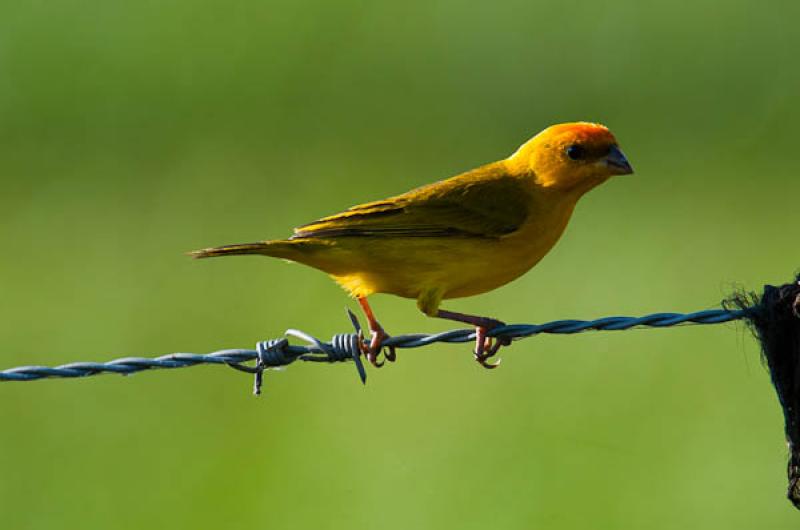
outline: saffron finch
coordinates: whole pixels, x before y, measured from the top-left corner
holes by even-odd
[[[370,308],[366,297],[378,292],[416,299],[418,307],[425,315],[467,323],[476,327],[475,359],[487,369],[498,365],[487,361],[509,340],[487,338],[487,331],[504,323],[495,319],[452,312],[439,308],[442,300],[470,296],[493,290],[521,276],[539,262],[560,238],[580,197],[612,176],[632,173],[632,169],[611,132],[603,125],[582,122],[553,125],[536,135],[507,158],[387,199],[359,205],[299,227],[290,238],[209,248],[189,253],[196,258],[250,254],[281,258],[311,266],[327,273],[359,302],[367,318],[371,334],[370,341],[362,345],[362,352],[375,366],[387,335]],[[396,353],[388,348],[385,358],[393,362]]]

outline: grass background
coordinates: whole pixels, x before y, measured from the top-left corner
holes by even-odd
[[[584,197],[563,240],[535,270],[509,287],[447,306],[521,322],[715,307],[737,282],[750,288],[787,281],[800,262],[793,241],[799,191],[797,2],[505,2],[499,3],[318,1],[219,2],[178,0],[130,2],[0,2],[0,294],[1,367],[248,346],[295,326],[325,338],[348,327],[342,308],[354,305],[326,276],[303,267],[255,258],[194,263],[181,252],[209,245],[285,236],[291,227],[358,202],[393,194],[506,155],[547,124],[582,118],[610,125],[636,170]],[[736,325],[526,339],[505,353],[504,367],[489,374],[475,365],[466,346],[438,346],[402,353],[396,366],[371,373],[368,387],[359,386],[352,366],[296,366],[266,376],[266,396],[250,397],[250,380],[231,370],[207,368],[117,377],[0,386],[0,511],[5,529],[84,528],[664,528],[786,529],[796,525],[797,514],[785,499],[785,458],[780,411],[752,340]],[[374,306],[391,333],[434,331],[451,327],[422,317],[407,300],[376,296]]]

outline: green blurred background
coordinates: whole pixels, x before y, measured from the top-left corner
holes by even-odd
[[[202,246],[286,236],[292,227],[355,203],[394,194],[501,157],[550,123],[582,119],[609,124],[637,172],[616,180],[584,197],[562,242],[534,271],[507,288],[446,306],[522,322],[714,307],[737,283],[752,288],[787,281],[800,262],[795,242],[798,191],[798,3],[700,0],[649,5],[638,2],[509,2],[505,3],[312,1],[220,2],[178,0],[131,2],[56,1],[0,4],[0,294],[0,367],[251,346],[295,326],[325,338],[349,328],[342,308],[356,306],[324,275],[303,267],[258,258],[192,262],[181,253]],[[795,527],[799,516],[785,499],[785,452],[780,411],[754,343],[739,325],[531,338],[504,352],[503,368],[489,373],[475,365],[466,344],[400,352],[399,363],[371,374],[367,387],[358,384],[352,365],[292,367],[266,375],[266,395],[252,398],[249,378],[231,369],[211,368],[0,386],[0,516],[6,529],[271,528],[670,528],[781,529]],[[452,326],[422,317],[411,301],[377,296],[372,305],[392,333],[445,330]]]

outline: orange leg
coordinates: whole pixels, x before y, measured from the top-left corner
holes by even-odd
[[[357,299],[367,319],[371,335],[369,344],[362,345],[362,351],[372,365],[380,368],[384,362],[377,362],[377,357],[380,353],[382,349],[382,342],[389,337],[375,317],[365,297],[358,297]],[[394,362],[396,358],[395,348],[390,346],[384,354],[387,361]]]
[[[494,356],[501,347],[510,345],[510,339],[493,339],[486,336],[487,332],[497,327],[505,325],[502,321],[490,318],[464,314],[442,310],[438,310],[435,317],[471,324],[476,326],[476,346],[474,354],[476,361],[485,368],[489,369],[493,369],[500,365],[499,359],[495,364],[487,361]]]

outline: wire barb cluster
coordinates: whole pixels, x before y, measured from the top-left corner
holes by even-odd
[[[207,354],[175,353],[154,358],[126,357],[104,363],[90,362],[76,362],[53,367],[41,366],[23,366],[0,371],[0,381],[29,381],[48,378],[77,378],[109,373],[127,375],[147,370],[183,368],[203,364],[227,365],[245,372],[255,374],[255,393],[260,394],[263,370],[285,366],[297,361],[333,363],[353,361],[362,382],[366,382],[366,374],[359,347],[363,334],[357,318],[348,310],[355,332],[336,335],[327,343],[301,331],[289,329],[282,338],[259,342],[255,349],[226,349]],[[615,316],[591,320],[560,320],[539,324],[515,324],[494,328],[487,334],[492,337],[520,339],[544,333],[553,334],[572,334],[592,330],[624,330],[640,327],[662,328],[686,324],[715,324],[733,321],[749,316],[751,308],[733,310],[717,309],[686,313],[657,313],[639,317]],[[383,346],[405,349],[422,347],[437,343],[462,343],[475,341],[475,331],[471,329],[460,329],[432,334],[409,334],[392,336],[383,342]],[[287,337],[305,341],[306,345],[291,345]],[[257,361],[255,367],[243,364],[253,360]]]

